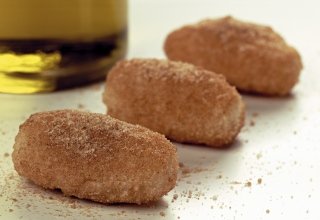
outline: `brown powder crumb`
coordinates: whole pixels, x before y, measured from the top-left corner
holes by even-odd
[[[76,209],[76,204],[75,203],[71,203],[70,206],[70,208],[75,209]]]
[[[192,196],[192,191],[190,189],[188,193],[188,198],[191,198]]]
[[[222,177],[222,175],[218,175],[217,178],[217,179],[221,179]]]
[[[211,200],[215,201],[217,200],[217,196],[213,196],[209,199],[213,199]]]
[[[184,167],[184,164],[181,162],[179,162],[179,166],[180,168]]]
[[[166,214],[162,211],[158,214],[160,214],[160,216],[164,217],[165,215]]]
[[[12,198],[13,203],[14,202],[17,202],[18,200],[14,198]]]
[[[182,174],[187,174],[191,173],[191,169],[187,167],[183,167],[182,170]]]
[[[251,127],[255,126],[255,121],[251,120],[250,122],[250,126],[253,126]]]
[[[199,167],[189,167],[183,164],[184,163],[179,163],[180,171],[181,172],[179,178],[180,179],[182,179],[188,177],[193,173],[199,173],[205,171],[209,170],[208,169]]]
[[[4,157],[9,157],[10,155],[10,154],[6,152],[5,154],[4,152]]]
[[[13,212],[13,209],[9,209],[9,212]]]
[[[252,185],[253,184],[249,181],[250,182],[245,183],[246,188],[247,187],[251,187]]]
[[[84,109],[85,107],[83,104],[79,103],[77,107],[79,109]]]
[[[30,203],[29,205],[28,203],[26,206],[27,209],[31,207]]]
[[[241,182],[237,181],[233,181],[229,183],[231,184],[238,185],[239,184],[243,184]]]
[[[171,201],[172,203],[176,200],[178,199],[178,194],[174,194],[172,200]]]
[[[267,208],[266,213],[269,214],[270,212],[269,208],[268,210]]]
[[[198,173],[209,170],[205,168],[201,168],[197,167],[191,170],[193,171],[191,172],[196,173]]]
[[[260,177],[257,181],[258,184],[261,184],[262,183],[262,179]]]
[[[261,152],[260,154],[259,152],[256,156],[257,159],[260,159],[262,156]]]

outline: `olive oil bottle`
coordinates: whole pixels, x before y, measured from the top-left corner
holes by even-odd
[[[0,92],[9,93],[28,93],[47,92],[83,84],[98,80],[104,79],[107,71],[115,62],[125,56],[127,45],[127,0],[4,0],[0,0],[0,12],[2,19],[0,19]]]

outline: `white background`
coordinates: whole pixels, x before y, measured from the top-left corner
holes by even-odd
[[[19,126],[32,112],[64,108],[82,108],[89,111],[105,113],[105,108],[101,100],[103,84],[49,94],[33,95],[10,95],[0,94],[0,219],[160,219],[320,219],[320,188],[320,76],[320,5],[317,0],[301,1],[260,1],[248,0],[244,1],[174,0],[130,0],[130,44],[128,57],[151,57],[164,58],[162,47],[165,37],[172,30],[185,24],[196,22],[204,18],[211,18],[228,15],[241,19],[270,25],[301,53],[304,65],[300,81],[289,98],[271,98],[243,95],[247,108],[247,118],[246,125],[236,141],[230,148],[222,150],[212,149],[207,147],[176,144],[180,159],[187,167],[198,172],[191,172],[188,177],[182,176],[175,189],[153,206],[119,205],[108,206],[81,200],[65,198],[61,193],[44,190],[18,177],[13,168],[10,156],[4,153],[11,154],[15,136]],[[179,196],[175,201],[171,201],[175,193]],[[184,192],[192,191],[190,198]],[[251,121],[255,122],[255,126],[250,126]],[[259,177],[263,182],[258,183]]]

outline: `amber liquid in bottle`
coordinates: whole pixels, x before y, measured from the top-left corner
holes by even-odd
[[[6,19],[0,19],[0,92],[11,93],[27,93],[46,92],[79,85],[98,80],[104,79],[107,71],[115,62],[125,56],[127,44],[127,0],[66,0],[62,1],[52,0],[0,0],[0,11],[1,17]]]

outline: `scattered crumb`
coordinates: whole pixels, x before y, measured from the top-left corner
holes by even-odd
[[[233,181],[229,183],[231,184],[235,184],[235,185],[239,184],[243,184],[241,182],[237,181]]]
[[[182,174],[187,174],[191,173],[191,169],[187,167],[183,167],[182,170]]]
[[[262,183],[262,179],[260,177],[257,181],[258,184],[261,184]]]
[[[260,159],[262,156],[261,152],[260,154],[259,152],[256,156],[257,159]]]
[[[216,201],[218,197],[217,196],[213,196],[209,199],[213,199],[211,200]]]
[[[269,208],[268,210],[267,208],[266,213],[269,214],[270,212]]]
[[[176,200],[178,199],[178,194],[174,194],[172,200],[171,201],[172,203]]]
[[[251,187],[252,185],[253,184],[249,181],[250,182],[245,183],[246,188],[247,187]]]
[[[165,214],[162,210],[159,214],[164,217],[165,215]]]
[[[251,127],[255,126],[255,121],[251,120],[250,122],[250,126],[253,126]]]
[[[178,198],[178,194],[174,194],[173,197],[174,201],[175,200]]]
[[[9,212],[13,212],[13,209],[9,209]]]
[[[76,208],[76,204],[75,203],[71,203],[70,206],[73,210],[74,209]]]
[[[9,157],[10,155],[10,154],[6,152],[5,154],[4,152],[4,157]]]
[[[189,167],[182,163],[179,163],[180,171],[181,172],[179,178],[180,179],[182,179],[188,177],[192,174],[194,173],[198,173],[209,170],[207,168],[195,167]],[[188,181],[187,183],[189,184]]]
[[[222,177],[222,175],[218,175],[217,178],[217,179],[221,179]]]
[[[77,107],[79,109],[84,109],[85,107],[83,104],[79,103]]]
[[[190,189],[188,193],[188,198],[191,198],[192,196],[192,191]]]

